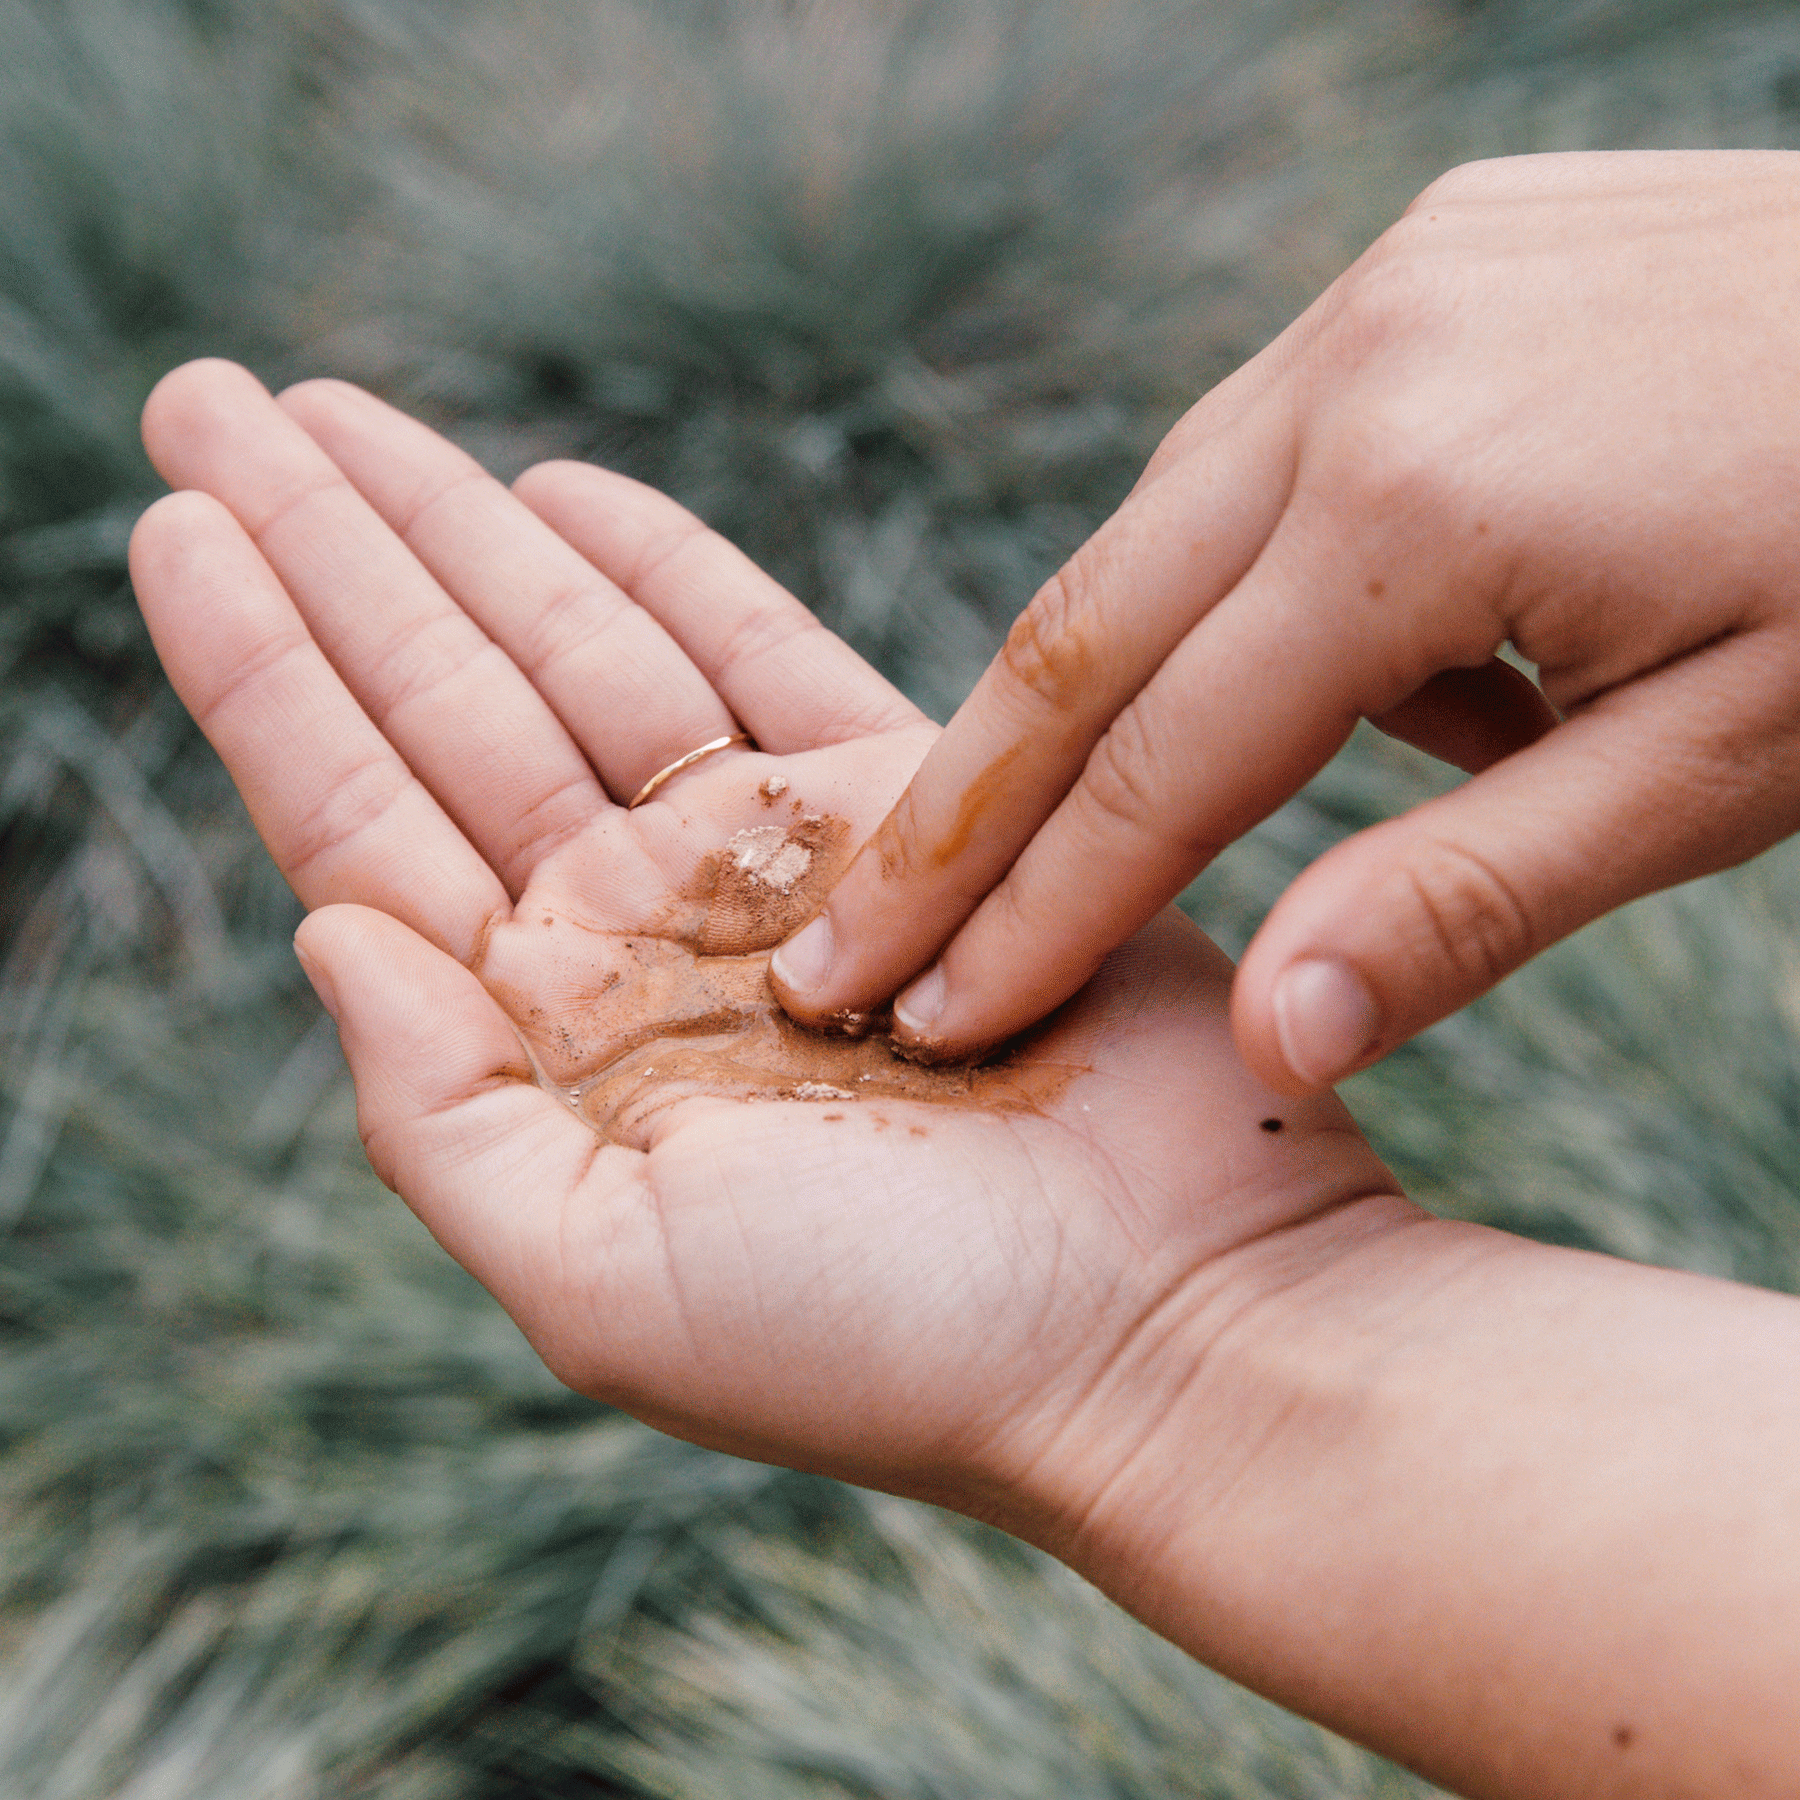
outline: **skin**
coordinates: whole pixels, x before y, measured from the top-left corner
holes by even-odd
[[[1785,1795],[1800,1785],[1789,1711],[1800,1664],[1800,1303],[1435,1221],[1406,1203],[1331,1096],[1281,1101],[1236,1055],[1226,1014],[1231,968],[1185,919],[1163,911],[1120,947],[1023,1052],[1018,1067],[1046,1082],[1034,1107],[743,1099],[683,1087],[596,1133],[531,1066],[616,974],[772,774],[873,829],[927,751],[934,729],[793,602],[672,503],[618,476],[562,464],[530,471],[510,494],[428,431],[341,383],[309,384],[274,400],[239,368],[202,362],[167,376],[146,409],[146,443],[176,492],[148,512],[133,543],[133,578],[170,677],[229,765],[271,851],[310,908],[296,946],[344,1041],[370,1160],[451,1253],[488,1286],[563,1380],[691,1440],[941,1502],[1050,1548],[1196,1656],[1474,1796]],[[618,803],[684,750],[717,734],[723,712],[764,748],[710,758],[635,813]]]
[[[1283,337],[1197,404],[1168,437],[1124,506],[1034,601],[815,926],[776,957],[777,993],[798,1019],[897,998],[901,1036],[944,1055],[999,1041],[1058,1003],[1224,846],[1296,793],[1364,717],[1476,774],[1454,792],[1342,842],[1293,882],[1248,949],[1233,991],[1233,1031],[1249,1066],[1281,1092],[1309,1092],[1366,1064],[1480,993],[1557,938],[1634,896],[1745,860],[1800,826],[1800,578],[1791,499],[1800,483],[1800,157],[1785,152],[1539,156],[1468,166],[1443,177]],[[1542,692],[1495,656],[1508,642],[1538,668]]]

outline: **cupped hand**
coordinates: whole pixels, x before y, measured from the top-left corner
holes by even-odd
[[[133,544],[133,577],[170,678],[229,766],[273,855],[311,912],[297,942],[340,1027],[370,1158],[448,1249],[496,1294],[563,1380],[706,1444],[936,1498],[1046,1538],[1127,1460],[1168,1392],[1191,1382],[1195,1339],[1228,1311],[1233,1271],[1295,1223],[1391,1191],[1390,1180],[1330,1097],[1280,1104],[1239,1062],[1225,1024],[1229,964],[1177,914],[1156,917],[1032,1038],[987,1070],[917,1071],[882,1039],[799,1035],[771,1005],[764,964],[905,786],[936,729],[790,598],[673,503],[626,479],[572,464],[534,469],[510,492],[424,427],[343,383],[309,383],[274,400],[242,369],[202,362],[166,377],[145,412],[150,453],[177,492],[149,511]],[[741,729],[756,742],[711,753],[631,810],[626,802],[683,753]]]
[[[1339,844],[1295,881],[1264,923],[1235,978],[1235,1037],[1252,1068],[1283,1092],[1336,1081],[1475,996],[1555,939],[1628,899],[1752,856],[1800,825],[1800,343],[1800,158],[1788,152],[1538,156],[1470,166],[1441,179],[1287,334],[1199,403],[1166,440],[1126,504],[1026,609],[995,662],[814,923],[775,959],[776,990],[798,1019],[897,997],[899,1033],[924,1053],[953,1054],[1005,1038],[1058,1003],[1227,844],[1299,790],[1365,717],[1475,774],[1455,791]],[[1539,669],[1542,691],[1495,655],[1508,641]]]

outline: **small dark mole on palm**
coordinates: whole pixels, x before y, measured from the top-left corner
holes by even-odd
[[[1615,1746],[1622,1750],[1630,1748],[1635,1738],[1635,1732],[1629,1725],[1621,1724],[1615,1728],[1612,1735]]]
[[[1260,1120],[1260,1129],[1266,1133],[1277,1133],[1283,1129],[1283,1121],[1278,1117],[1268,1117]]]

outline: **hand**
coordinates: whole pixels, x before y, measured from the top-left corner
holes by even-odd
[[[1286,800],[1335,753],[1360,716],[1477,774],[1458,790],[1341,843],[1296,880],[1262,926],[1236,977],[1232,1024],[1245,1059],[1274,1089],[1297,1094],[1341,1078],[1478,994],[1552,941],[1631,897],[1744,860],[1800,826],[1800,409],[1800,159],[1782,152],[1536,157],[1470,166],[1445,177],[1281,339],[1198,404],[1171,433],[1122,509],[1037,598],[820,917],[774,960],[778,994],[800,1020],[897,998],[898,1035],[927,1053],[958,1054],[1005,1038],[1060,1002],[1223,847]],[[1494,655],[1508,640],[1540,669],[1543,693]]]
[[[563,1380],[692,1440],[944,1501],[1048,1541],[1108,1479],[1192,1373],[1195,1351],[1238,1273],[1299,1219],[1364,1217],[1391,1182],[1331,1098],[1279,1105],[1238,1062],[1224,1024],[1229,965],[1178,915],[1155,919],[1043,1030],[998,1069],[930,1075],[892,1058],[882,1041],[804,1037],[771,1006],[762,966],[912,774],[935,729],[799,606],[674,504],[623,478],[571,464],[534,469],[512,494],[423,427],[341,383],[307,384],[274,401],[242,370],[212,362],[177,370],[151,397],[145,439],[176,492],[146,515],[133,546],[133,576],[169,675],[234,774],[266,843],[312,913],[297,943],[344,1037],[370,1159],[452,1253],[493,1291]],[[762,748],[712,754],[635,811],[622,806],[660,767],[741,724]]]
[[[178,492],[147,514],[132,548],[135,580],[168,671],[231,768],[274,855],[309,906],[298,947],[344,1038],[370,1158],[451,1252],[496,1294],[563,1380],[693,1440],[941,1501],[1040,1541],[1213,1665],[1472,1794],[1552,1800],[1622,1791],[1712,1792],[1721,1766],[1761,1793],[1794,1786],[1789,1700],[1800,1661],[1800,1421],[1786,1399],[1800,1346],[1800,1304],[1427,1219],[1401,1201],[1332,1098],[1277,1103],[1236,1058],[1223,1014],[1229,966],[1178,914],[1155,917],[1027,1044],[988,1071],[909,1072],[879,1041],[800,1038],[771,1010],[760,959],[913,773],[933,729],[801,609],[668,500],[593,468],[546,466],[509,494],[432,434],[349,387],[313,383],[274,401],[240,369],[201,363],[167,378],[146,410],[146,440]],[[741,722],[763,749],[718,751],[627,811],[654,773]]]

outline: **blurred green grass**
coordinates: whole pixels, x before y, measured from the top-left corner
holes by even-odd
[[[0,1793],[49,1800],[465,1796],[1401,1796],[1422,1785],[1186,1663],[1043,1559],[941,1514],[678,1445],[564,1392],[366,1170],[340,1059],[286,948],[295,914],[216,765],[161,684],[123,579],[124,539],[156,485],[135,444],[135,412],[161,372],[192,353],[237,355],[269,380],[347,373],[424,414],[506,474],[547,453],[594,456],[665,486],[743,544],[934,712],[952,708],[1031,589],[1109,510],[1183,402],[1264,342],[1440,168],[1471,155],[1595,144],[1793,144],[1800,136],[1800,12],[1774,5],[1113,0],[425,4],[423,0],[0,0],[0,1035]],[[1517,1230],[1788,1288],[1800,1287],[1797,868],[1788,850],[1595,927],[1352,1087],[1357,1112],[1420,1199]],[[1420,757],[1370,736],[1196,885],[1189,904],[1231,949],[1307,856],[1439,782]]]

